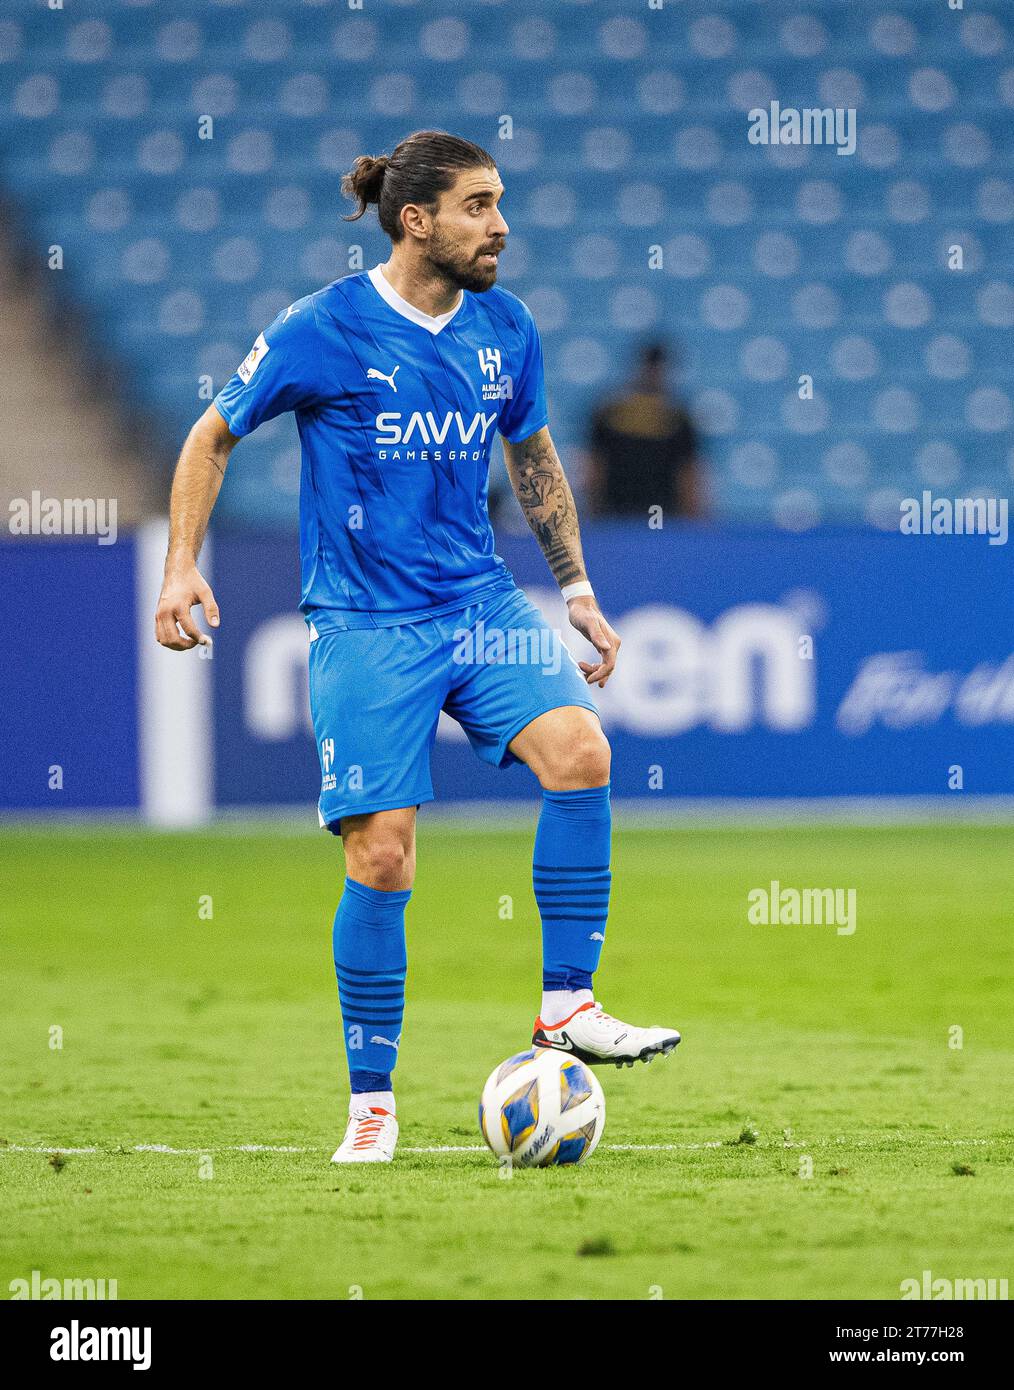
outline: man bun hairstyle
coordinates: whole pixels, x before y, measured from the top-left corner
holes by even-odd
[[[342,179],[342,193],[358,201],[357,210],[343,220],[357,220],[373,205],[377,205],[380,225],[394,243],[404,236],[399,214],[406,204],[417,204],[434,211],[441,193],[450,188],[461,170],[477,167],[495,169],[495,162],[488,152],[476,144],[444,131],[425,130],[415,132],[399,143],[391,154],[378,156],[360,155]]]
[[[368,155],[361,155],[355,159],[352,170],[345,174],[342,180],[342,190],[345,195],[358,199],[360,206],[356,212],[345,219],[352,220],[362,216],[370,204],[379,204],[385,174],[389,160],[388,156],[375,157]]]

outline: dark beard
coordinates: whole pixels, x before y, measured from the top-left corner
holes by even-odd
[[[485,267],[478,264],[476,260],[466,261],[450,243],[438,234],[433,235],[428,250],[428,257],[435,270],[443,276],[455,287],[477,293],[485,292],[494,285],[496,280],[497,266]]]

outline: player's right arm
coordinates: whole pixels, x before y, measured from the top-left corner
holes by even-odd
[[[326,396],[320,337],[311,295],[288,306],[257,339],[247,357],[194,426],[182,450],[173,483],[170,507],[170,535],[164,582],[155,618],[157,641],[173,650],[186,650],[211,640],[199,631],[190,615],[191,607],[201,604],[210,627],[218,627],[219,613],[212,591],[197,567],[197,558],[222,481],[230,452],[237,442],[263,422],[288,411],[311,409]]]
[[[182,449],[174,477],[171,495],[169,541],[163,584],[155,616],[155,636],[162,645],[174,650],[188,650],[209,640],[196,626],[190,610],[200,604],[210,626],[218,627],[219,611],[212,591],[198,569],[197,559],[224,475],[230,453],[238,439],[233,435],[216,407],[212,404],[194,425]]]

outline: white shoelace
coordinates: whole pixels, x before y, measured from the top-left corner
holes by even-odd
[[[604,1010],[600,1002],[595,1001],[592,1017],[607,1023],[619,1026],[627,1026],[622,1024],[620,1020],[609,1014]]]

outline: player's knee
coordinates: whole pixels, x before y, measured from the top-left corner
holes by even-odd
[[[611,753],[609,742],[600,730],[586,730],[581,735],[574,749],[572,767],[573,775],[579,779],[582,787],[594,787],[604,785],[610,779]]]
[[[411,859],[409,848],[399,837],[389,834],[371,837],[361,844],[348,856],[348,866],[350,874],[354,879],[380,891],[399,891],[411,886]]]
[[[573,790],[601,786],[610,780],[611,747],[601,730],[582,726],[544,754],[538,770],[541,783],[545,787],[558,790]]]

